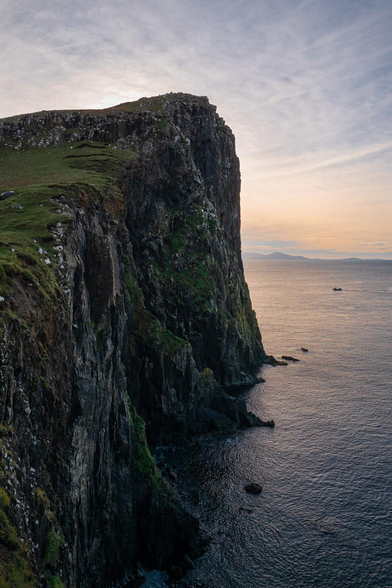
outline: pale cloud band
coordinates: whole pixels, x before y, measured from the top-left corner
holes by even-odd
[[[209,96],[235,132],[242,168],[243,190],[243,235],[245,246],[248,234],[256,232],[260,241],[295,242],[304,249],[345,251],[373,254],[383,242],[384,252],[392,251],[391,227],[392,223],[392,43],[391,39],[392,5],[391,1],[341,0],[211,1],[194,0],[96,1],[71,2],[41,0],[12,2],[7,0],[2,4],[0,74],[2,82],[0,116],[53,108],[102,107],[149,95],[180,91]]]

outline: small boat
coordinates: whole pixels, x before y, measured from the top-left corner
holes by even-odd
[[[339,287],[339,288],[334,287],[333,290],[334,291],[342,291],[342,288]]]

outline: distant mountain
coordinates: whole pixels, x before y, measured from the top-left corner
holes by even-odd
[[[279,252],[275,252],[271,254],[262,254],[254,252],[248,251],[242,251],[242,260],[270,260],[274,261],[278,260],[295,261],[300,261],[304,260],[313,261],[370,261],[368,262],[380,261],[391,262],[392,260],[386,260],[378,258],[370,259],[356,258],[356,257],[340,259],[331,259],[309,258],[302,256],[294,256],[286,254]]]
[[[242,251],[242,260],[270,260],[274,261],[279,260],[295,261],[302,260],[308,260],[310,259],[303,256],[294,256],[278,252],[276,252],[269,254],[262,254],[246,251]]]

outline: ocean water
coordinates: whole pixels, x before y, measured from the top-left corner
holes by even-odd
[[[275,419],[276,429],[255,428],[231,437],[176,450],[172,459],[179,467],[179,488],[186,491],[191,508],[213,539],[205,555],[197,561],[195,570],[187,575],[186,585],[213,588],[392,588],[392,262],[295,262],[245,261],[245,272],[267,353],[275,356],[292,355],[301,360],[286,367],[264,367],[261,372],[266,381],[245,394],[249,408],[264,419]],[[263,484],[263,492],[260,496],[247,495],[242,486],[252,481]],[[335,286],[344,288],[342,292],[332,292]],[[308,348],[308,353],[301,352],[300,347]]]

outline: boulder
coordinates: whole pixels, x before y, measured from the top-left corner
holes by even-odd
[[[266,363],[274,367],[279,365],[286,366],[289,364],[285,361],[278,360],[273,356],[271,355],[267,357]]]
[[[246,485],[244,488],[246,492],[257,495],[261,493],[262,491],[262,486],[254,482],[251,483]]]
[[[244,417],[244,421],[245,421],[244,425],[250,427],[274,427],[275,425],[274,421],[273,420],[265,421],[261,420],[258,416],[253,413],[249,411]]]
[[[10,197],[14,195],[15,193],[15,192],[11,190],[9,190],[2,192],[0,195],[0,200],[5,200]]]

